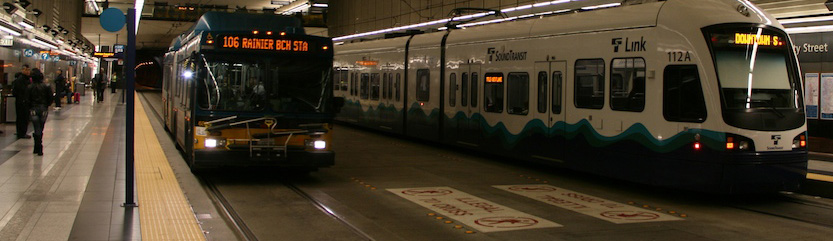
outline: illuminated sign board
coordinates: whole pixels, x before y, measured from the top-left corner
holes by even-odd
[[[503,76],[486,76],[486,83],[503,83]]]
[[[734,44],[739,45],[750,45],[767,46],[778,47],[783,46],[787,43],[784,38],[777,36],[761,34],[743,33],[735,33]]]
[[[360,61],[356,61],[356,64],[363,66],[376,66],[378,65],[378,61],[371,61],[364,60]]]
[[[109,52],[97,52],[93,54],[94,57],[107,58],[112,57],[116,54]]]
[[[249,36],[236,36],[233,35],[229,36],[223,36],[217,41],[222,41],[217,44],[220,48],[227,49],[237,49],[260,50],[269,50],[285,52],[309,52],[310,48],[310,44],[306,41],[300,40],[278,39],[253,37]]]

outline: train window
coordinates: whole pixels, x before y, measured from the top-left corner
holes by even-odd
[[[396,98],[395,99],[396,101],[400,101],[400,95],[401,81],[400,83],[401,78],[401,74],[397,72],[396,77],[395,89],[396,93],[395,94]]]
[[[360,80],[359,75],[358,73],[354,73],[353,76],[354,76],[353,83],[353,96],[358,96],[359,94],[359,84]]]
[[[484,96],[484,107],[486,112],[503,113],[503,104],[504,88],[503,77],[504,77],[502,73],[485,73]]]
[[[417,101],[425,102],[430,101],[430,69],[418,69],[417,72],[416,93],[416,97]]]
[[[387,73],[383,73],[382,78],[382,99],[388,99],[387,91],[386,91],[389,86],[388,83],[389,74]]]
[[[393,79],[394,75],[391,73],[390,75],[389,73],[388,86],[388,99],[393,99]]]
[[[478,103],[478,74],[479,73],[475,72],[471,74],[471,107],[477,107]]]
[[[539,113],[547,113],[547,107],[548,89],[549,91],[548,84],[548,73],[544,71],[538,72],[538,89],[537,93],[538,101],[538,108],[537,108]]]
[[[669,121],[682,122],[693,122],[700,123],[704,122],[707,116],[707,112],[703,93],[699,77],[699,73],[696,65],[677,65],[675,66],[669,66],[664,70],[663,91],[663,114],[665,119]]]
[[[340,90],[341,77],[340,73],[342,72],[338,70],[336,70],[334,75],[333,76],[333,89],[336,91]]]
[[[341,72],[340,70],[340,75],[341,75],[339,83],[340,83],[340,90],[343,91],[347,91],[348,89],[348,73],[346,70],[342,70]]]
[[[378,73],[372,73],[371,76],[371,99],[374,100],[379,100],[380,96],[380,74]]]
[[[604,82],[605,68],[605,63],[603,59],[583,59],[581,60],[577,60],[575,66],[575,105],[577,108],[596,109],[602,109],[604,105],[605,86]]]
[[[370,75],[366,73],[362,73],[361,76],[360,96],[361,99],[368,99],[369,97],[370,77]]]
[[[457,86],[456,73],[452,73],[450,74],[449,87],[449,106],[454,107],[456,106],[456,98]]]
[[[621,59],[613,59],[611,65],[610,96],[610,105],[611,109],[620,111],[643,112],[645,104],[645,80],[646,66],[644,58],[625,58]]]
[[[563,81],[562,72],[558,71],[552,72],[552,97],[551,101],[552,105],[552,114],[561,114],[563,87],[562,89]]]
[[[518,115],[527,115],[529,112],[529,73],[509,73],[508,78],[507,86],[508,108],[508,113]]]
[[[468,73],[462,73],[461,78],[461,93],[460,102],[463,107],[467,106],[468,102],[469,85],[468,80]]]

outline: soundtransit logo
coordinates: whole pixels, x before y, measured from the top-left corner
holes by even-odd
[[[527,56],[527,51],[521,52],[515,52],[512,50],[506,51],[504,46],[499,52],[496,48],[488,48],[487,53],[489,56],[489,61],[521,61],[526,60]]]

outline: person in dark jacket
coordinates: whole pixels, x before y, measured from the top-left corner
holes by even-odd
[[[12,94],[16,99],[15,104],[17,139],[27,139],[32,137],[27,134],[29,122],[29,106],[25,99],[26,89],[31,84],[30,75],[30,69],[28,64],[24,64],[20,73],[15,74],[15,79],[12,84]]]
[[[96,93],[96,100],[99,102],[103,101],[104,93],[105,90],[107,85],[108,80],[107,79],[104,75],[104,71],[103,67],[95,76],[93,82],[94,82],[94,86]]]
[[[54,98],[55,104],[55,110],[60,110],[61,108],[61,98],[65,96],[66,96],[67,89],[67,85],[66,80],[63,75],[63,71],[59,69],[56,72],[56,76],[53,82],[53,85],[55,89],[55,94]]]
[[[51,104],[53,96],[53,93],[51,88],[43,82],[44,78],[42,73],[36,68],[32,70],[32,84],[27,87],[26,92],[26,99],[31,106],[30,111],[31,118],[34,130],[33,137],[34,135],[34,149],[32,152],[42,157],[43,153],[43,147],[42,143],[43,139],[43,130],[48,114],[48,108]]]

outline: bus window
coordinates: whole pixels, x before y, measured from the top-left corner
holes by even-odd
[[[456,91],[457,87],[456,78],[456,73],[451,73],[449,79],[450,77],[449,84],[449,106],[454,107],[456,106]]]
[[[507,85],[508,113],[518,115],[527,115],[529,111],[529,73],[509,73],[508,78]]]
[[[627,58],[623,59],[613,59],[611,64],[610,103],[611,110],[638,112],[643,112],[645,103],[645,79],[646,67],[644,58]]]
[[[416,100],[424,102],[430,101],[430,70],[426,69],[417,69],[416,96]]]
[[[584,59],[576,61],[575,68],[575,104],[577,108],[596,109],[602,109],[604,105],[605,79],[604,80],[605,70],[605,62],[601,59]]]
[[[486,112],[503,113],[504,98],[503,100],[504,92],[504,84],[503,77],[504,77],[502,73],[485,73],[484,96],[484,108]]]

